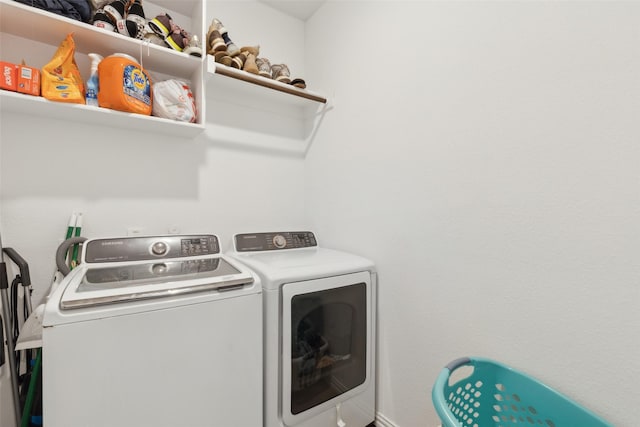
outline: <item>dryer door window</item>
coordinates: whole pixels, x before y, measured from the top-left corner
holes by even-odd
[[[368,369],[369,319],[370,281],[346,282],[342,276],[342,281],[329,288],[312,289],[299,283],[285,285],[287,295],[283,305],[286,313],[283,317],[286,323],[283,335],[287,339],[283,343],[283,369],[285,376],[287,395],[282,397],[290,406],[285,413],[289,413],[294,417],[333,400],[340,401],[340,397],[346,395],[366,382]],[[323,284],[321,280],[302,283],[316,282]]]

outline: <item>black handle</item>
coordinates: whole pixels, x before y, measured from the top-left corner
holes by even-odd
[[[29,287],[31,285],[29,268],[28,264],[24,258],[14,249],[9,247],[10,248],[3,248],[3,252],[19,267],[22,285],[25,287]]]
[[[0,290],[4,289],[8,289],[8,285],[9,285],[6,267],[6,263],[4,262],[0,262]]]
[[[4,328],[2,316],[0,316],[0,368],[5,362],[4,341]]]

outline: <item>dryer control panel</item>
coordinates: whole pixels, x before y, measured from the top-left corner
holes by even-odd
[[[85,242],[84,246],[86,247],[84,261],[90,263],[123,262],[192,257],[204,255],[218,254],[220,250],[217,235],[168,235],[164,236],[129,237],[102,239],[93,239]]]
[[[317,242],[313,233],[309,231],[302,231],[298,232],[276,232],[239,234],[235,236],[235,248],[237,252],[246,252],[261,251],[280,250],[313,247],[317,246]]]

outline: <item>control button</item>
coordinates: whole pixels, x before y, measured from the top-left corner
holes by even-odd
[[[273,237],[273,243],[277,248],[281,249],[285,247],[287,243],[285,237],[281,235],[277,235]]]
[[[168,247],[166,243],[162,242],[157,242],[152,245],[151,250],[154,255],[156,255],[161,256],[166,254],[168,250]]]
[[[168,270],[168,268],[166,264],[162,263],[160,264],[154,264],[152,267],[152,273],[157,275],[161,275],[166,273]]]

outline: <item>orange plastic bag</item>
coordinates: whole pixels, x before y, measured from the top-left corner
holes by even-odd
[[[60,45],[50,62],[42,68],[41,91],[43,97],[53,101],[85,104],[85,90],[83,81],[74,58],[75,48],[75,43],[73,39],[73,33],[69,33]]]

